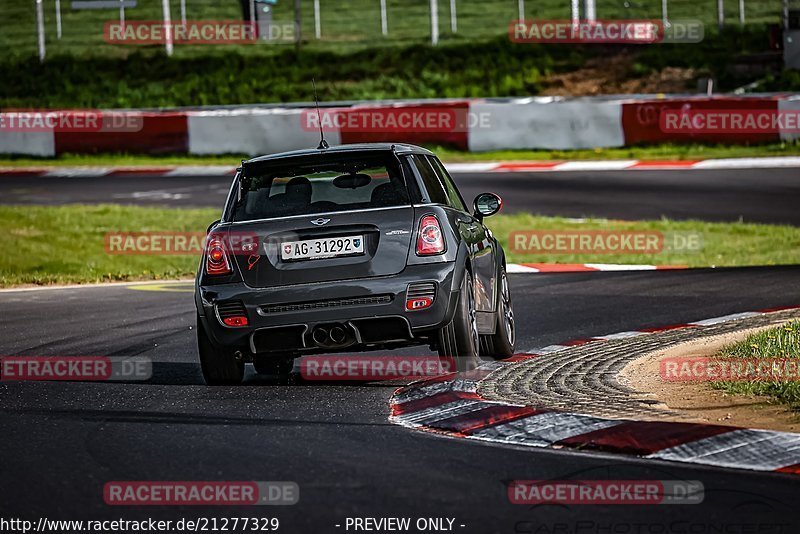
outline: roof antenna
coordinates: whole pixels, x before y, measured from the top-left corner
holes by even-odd
[[[317,94],[315,82],[314,78],[312,78],[312,83],[314,91],[314,95],[317,113],[318,117],[318,121],[320,132],[320,142],[317,148],[319,150],[329,149],[329,145],[324,138],[323,128],[321,121],[321,116]]]

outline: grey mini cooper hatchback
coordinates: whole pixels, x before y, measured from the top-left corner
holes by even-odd
[[[196,279],[197,336],[201,368],[207,384],[236,384],[242,382],[245,362],[252,362],[260,374],[288,374],[296,357],[316,353],[351,352],[428,345],[442,357],[454,358],[460,369],[473,368],[482,357],[503,358],[513,355],[515,327],[503,249],[482,220],[500,210],[503,201],[494,193],[479,194],[470,210],[440,160],[427,149],[405,144],[364,144],[282,153],[244,161],[235,177],[220,219],[209,227],[204,253]]]

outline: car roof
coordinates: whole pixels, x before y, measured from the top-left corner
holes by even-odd
[[[383,151],[387,152],[392,151],[397,154],[417,154],[434,155],[431,151],[415,145],[402,143],[362,143],[360,144],[348,144],[332,146],[326,149],[303,149],[261,156],[250,159],[243,162],[244,165],[250,165],[265,162],[271,162],[284,159],[295,158],[325,154],[346,154],[352,152],[356,152]]]

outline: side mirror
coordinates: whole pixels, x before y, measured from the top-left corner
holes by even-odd
[[[480,219],[493,215],[498,212],[499,212],[503,205],[502,200],[499,196],[493,193],[481,193],[474,198],[474,212],[476,217]]]

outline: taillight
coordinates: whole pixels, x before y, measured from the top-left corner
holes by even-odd
[[[222,236],[213,234],[208,237],[206,249],[206,271],[208,275],[219,275],[230,274],[232,271],[230,262]]]
[[[432,215],[427,215],[421,218],[417,241],[417,248],[416,253],[419,255],[431,255],[440,254],[445,251],[445,243],[440,224],[437,218]]]
[[[248,326],[248,320],[246,316],[233,316],[229,317],[225,317],[223,320],[223,323],[228,326],[233,327],[241,327]]]

